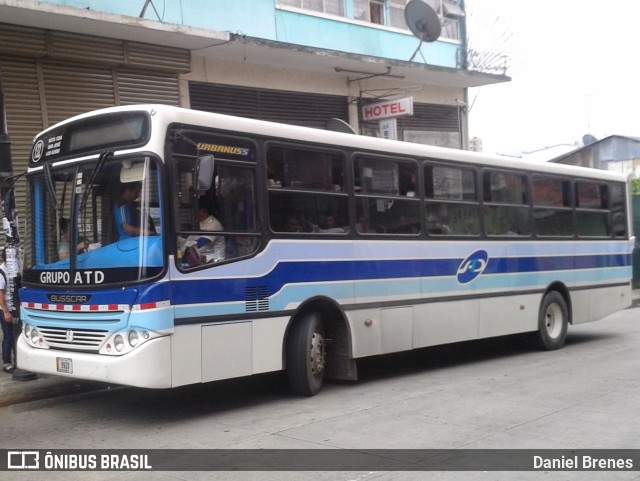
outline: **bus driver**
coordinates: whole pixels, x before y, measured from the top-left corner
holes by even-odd
[[[155,230],[151,219],[149,219],[149,227],[150,231],[143,231],[140,225],[141,216],[136,206],[134,201],[140,197],[142,185],[139,181],[123,184],[120,198],[116,205],[114,213],[115,221],[119,236],[119,240],[124,240],[133,237],[137,237],[141,235],[153,235]]]

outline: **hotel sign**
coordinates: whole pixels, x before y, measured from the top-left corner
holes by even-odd
[[[398,99],[366,105],[362,107],[362,117],[364,121],[373,121],[388,118],[392,118],[409,115],[413,115],[413,97],[408,97],[406,98]]]

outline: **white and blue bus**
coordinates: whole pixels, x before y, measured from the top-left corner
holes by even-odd
[[[28,217],[20,314],[24,330],[18,341],[18,365],[30,371],[151,388],[165,388],[284,370],[295,393],[315,395],[326,379],[357,379],[357,359],[423,347],[526,332],[545,350],[562,347],[569,325],[598,320],[631,304],[631,235],[627,178],[605,171],[525,161],[155,105],[139,105],[99,110],[57,124],[37,136],[28,168]],[[129,204],[140,233],[122,238],[114,216],[128,185],[138,187]],[[203,198],[211,206],[218,228],[203,235],[197,206]],[[214,257],[199,251],[199,239],[209,236],[223,246]],[[65,242],[68,258],[59,254]]]

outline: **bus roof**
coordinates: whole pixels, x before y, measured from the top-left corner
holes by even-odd
[[[591,178],[602,180],[626,181],[626,176],[620,173],[577,166],[572,166],[550,162],[536,162],[513,158],[442,147],[344,133],[312,128],[213,113],[159,104],[140,104],[106,108],[85,113],[68,119],[50,127],[36,136],[58,128],[66,124],[88,119],[94,116],[118,112],[142,111],[150,113],[164,125],[176,123],[219,129],[246,135],[255,135],[268,138],[318,144],[330,147],[347,148],[354,150],[371,151],[388,154],[477,164],[500,168],[510,168]]]

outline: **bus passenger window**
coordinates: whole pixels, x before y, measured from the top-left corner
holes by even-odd
[[[309,193],[272,191],[269,196],[269,213],[271,229],[275,232],[293,233],[297,232],[304,233],[327,234],[343,234],[348,232],[347,196],[343,195],[321,195]]]
[[[267,187],[282,187],[292,189],[319,190],[332,192],[344,190],[343,179],[343,160],[341,155],[319,151],[277,147],[271,147],[267,154]]]
[[[394,200],[370,198],[365,198],[357,199],[358,222],[356,227],[359,233],[398,234],[417,235],[420,231],[419,203],[412,200]]]
[[[470,204],[440,203],[428,203],[426,207],[427,228],[427,232],[432,235],[444,235],[477,236],[480,232],[479,213],[478,205]]]
[[[415,197],[416,193],[416,167],[414,162],[402,162],[389,159],[367,158],[356,159],[355,167],[356,185],[356,192],[364,194],[374,194],[409,197]]]
[[[574,219],[571,201],[571,182],[567,179],[542,175],[533,175],[533,189],[532,193],[534,208],[533,218],[535,234],[539,236],[570,237],[574,236]]]
[[[528,205],[527,179],[525,174],[506,172],[488,171],[483,174],[484,221],[486,234],[490,236],[531,236],[531,212]]]
[[[426,224],[428,234],[435,235],[477,236],[480,232],[479,207],[476,182],[476,173],[470,169],[441,165],[426,164],[424,181],[426,208]]]
[[[344,187],[344,157],[340,154],[316,150],[284,147],[271,147],[267,153],[267,186],[269,202],[269,222],[273,232],[291,233],[342,234],[349,232],[349,225],[347,205],[347,197]]]
[[[208,192],[198,191],[194,188],[194,172],[197,155],[176,154],[176,183],[174,187],[177,204],[175,225],[179,226],[176,241],[177,251],[175,256],[180,267],[186,268],[232,260],[253,254],[260,246],[260,239],[257,218],[255,151],[254,145],[243,139],[220,137],[198,132],[188,132],[200,149],[209,152],[215,152],[215,167],[213,183]],[[215,232],[216,235],[206,234],[202,231]]]
[[[618,238],[626,238],[627,225],[626,220],[625,186],[622,184],[611,184],[611,211],[613,231],[614,236]]]
[[[576,182],[576,203],[577,231],[578,235],[582,237],[610,237],[609,214],[608,208],[609,204],[608,185],[594,182]]]
[[[354,162],[354,190],[356,194],[356,212],[357,218],[356,229],[359,234],[384,234],[417,235],[421,232],[420,209],[419,201],[416,196],[416,189],[417,167],[415,162],[409,159],[401,160],[383,158],[361,157]]]

